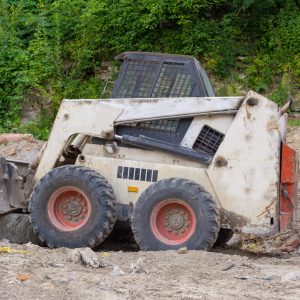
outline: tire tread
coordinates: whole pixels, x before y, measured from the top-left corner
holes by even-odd
[[[43,177],[41,179],[37,184],[32,193],[29,208],[31,215],[31,220],[35,234],[37,234],[40,240],[46,243],[49,247],[53,248],[65,246],[72,248],[76,245],[70,241],[67,243],[63,241],[53,240],[49,234],[50,229],[45,227],[39,219],[39,215],[37,212],[39,209],[39,199],[44,189],[60,178],[79,178],[84,182],[88,183],[90,189],[102,201],[98,200],[105,212],[103,215],[104,219],[103,222],[104,226],[97,225],[96,231],[93,233],[93,237],[89,239],[87,246],[93,248],[95,247],[105,240],[112,230],[116,220],[116,199],[112,187],[104,177],[93,170],[85,167],[71,165],[67,165],[53,169]]]

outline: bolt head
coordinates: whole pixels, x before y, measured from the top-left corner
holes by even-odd
[[[73,218],[70,216],[67,217],[69,221],[70,220]]]

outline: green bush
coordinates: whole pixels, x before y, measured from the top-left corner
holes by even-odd
[[[64,98],[100,98],[105,82],[99,78],[103,61],[110,61],[120,52],[133,50],[166,52],[192,55],[199,59],[212,75],[220,93],[239,93],[250,88],[267,95],[280,104],[284,102],[287,97],[299,95],[300,83],[300,5],[299,0],[172,0],[43,0],[36,1],[13,0],[0,0],[0,131],[27,130],[40,138],[46,139],[60,102]],[[25,126],[20,126],[20,110],[28,104],[41,109],[41,115],[37,120]]]

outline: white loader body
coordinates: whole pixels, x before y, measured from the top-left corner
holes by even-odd
[[[280,131],[281,113],[279,107],[273,102],[253,92],[249,92],[246,97],[208,97],[176,98],[132,99],[88,100],[64,100],[57,115],[48,143],[37,169],[35,177],[36,182],[49,171],[57,165],[71,136],[78,135],[80,143],[76,145],[83,152],[77,157],[76,165],[84,166],[92,169],[104,176],[112,186],[119,204],[133,207],[143,192],[154,182],[175,177],[193,180],[211,194],[221,212],[221,227],[263,234],[269,234],[279,231],[279,217],[280,153],[281,143],[286,133]],[[192,149],[202,129],[206,126],[225,136],[208,163],[203,163],[184,155],[176,154],[158,149],[143,149],[114,141],[122,138],[115,133],[118,126],[125,125],[134,127],[137,123],[158,120],[182,119],[190,117],[194,118],[185,133],[180,144],[182,148]],[[94,143],[90,137],[98,137],[104,143]]]

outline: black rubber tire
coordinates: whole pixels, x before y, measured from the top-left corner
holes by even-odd
[[[0,216],[0,239],[6,239],[13,243],[21,244],[25,244],[30,242],[36,244],[41,244],[37,236],[33,231],[33,228],[31,223],[29,214],[13,213],[4,215]]]
[[[89,247],[93,248],[100,244],[111,232],[116,221],[116,199],[112,187],[105,178],[94,171],[88,168],[72,165],[68,165],[53,169],[42,178],[37,184],[32,193],[29,208],[31,215],[31,220],[34,230],[41,241],[46,243],[50,248],[65,247],[71,248],[84,247]],[[56,190],[65,186],[72,186],[81,189],[87,196],[91,204],[91,213],[86,223],[81,227],[73,231],[63,231],[58,229],[50,220],[47,208],[48,203],[51,196]]]
[[[217,240],[216,241],[214,245],[214,247],[224,247],[226,243],[230,240],[234,233],[231,229],[224,228],[220,228],[220,229]]]
[[[220,227],[220,217],[219,212],[212,197],[203,187],[192,181],[180,178],[169,178],[171,179],[162,180],[153,184],[142,193],[135,206],[133,211],[132,222],[132,229],[135,239],[141,250],[150,250],[157,251],[161,250],[178,249],[182,247],[186,247],[190,250],[210,250],[216,241]],[[151,228],[150,222],[152,212],[155,206],[162,201],[169,198],[176,198],[188,204],[193,210],[196,220],[196,230],[186,242],[175,245],[167,244],[160,241],[154,234]]]

